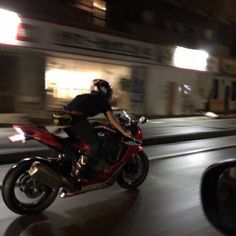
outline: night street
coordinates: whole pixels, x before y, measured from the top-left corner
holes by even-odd
[[[236,140],[236,136],[226,137],[169,144],[145,147],[145,150],[151,159],[149,176],[139,190],[133,192],[125,191],[117,185],[107,189],[92,192],[79,196],[72,197],[67,199],[57,199],[43,214],[31,217],[21,217],[9,211],[1,200],[0,227],[0,234],[5,236],[14,235],[70,235],[74,234],[85,235],[177,235],[222,235],[210,225],[203,214],[199,199],[199,187],[201,175],[206,167],[215,162],[235,157],[236,148],[232,145]],[[3,165],[0,172],[2,176],[9,166]],[[189,153],[190,150],[197,153],[190,155],[184,155],[184,153]],[[170,156],[173,158],[156,159]],[[208,149],[212,151],[205,151]]]
[[[218,236],[223,235],[219,230],[236,235],[234,217],[236,169],[234,165],[236,161],[236,5],[234,0],[188,0],[152,0],[148,1],[106,0],[52,0],[48,1],[28,0],[0,1],[0,215],[0,236],[190,236]],[[70,197],[77,192],[81,195]]]

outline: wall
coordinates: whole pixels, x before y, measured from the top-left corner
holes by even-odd
[[[201,98],[198,91],[198,81],[197,72],[193,71],[174,68],[162,66],[148,67],[148,77],[146,87],[145,113],[149,115],[174,115],[187,114],[194,113],[198,105],[196,102]],[[190,85],[192,90],[189,91],[189,95],[184,96],[179,90],[179,86],[184,84]],[[172,101],[172,104],[169,102]]]
[[[0,113],[5,113],[14,112],[15,92],[16,92],[17,84],[18,61],[17,54],[12,52],[13,53],[2,51],[0,51],[0,73],[1,71],[0,78]]]
[[[19,72],[17,76],[18,77],[17,96],[16,106],[17,112],[24,113],[30,113],[34,110],[34,116],[43,116],[44,111],[45,95],[45,82],[44,78],[45,74],[45,55],[39,52],[32,52],[22,51],[18,53],[19,65]]]
[[[223,76],[215,76],[214,78],[219,80],[219,87],[218,96],[218,100],[222,101],[222,102],[224,105],[224,109],[223,111],[227,112],[231,110],[234,111],[236,108],[236,101],[232,101],[232,82],[235,81],[236,81],[236,78]],[[226,92],[227,86],[229,90],[228,99],[226,99]],[[228,100],[228,102],[225,101]]]

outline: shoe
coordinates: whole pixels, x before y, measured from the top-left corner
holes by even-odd
[[[73,177],[77,179],[77,182],[81,182],[83,180],[82,175],[83,170],[85,167],[88,161],[88,158],[86,156],[82,155],[81,156],[79,159],[72,168],[71,175]]]

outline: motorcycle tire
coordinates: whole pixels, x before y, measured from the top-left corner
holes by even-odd
[[[130,190],[138,188],[144,181],[145,180],[149,170],[149,163],[147,155],[143,152],[141,152],[139,153],[129,161],[126,164],[122,169],[119,174],[117,178],[117,183],[122,187],[126,189],[130,189]],[[140,162],[141,172],[137,178],[135,178],[135,173],[137,170],[135,171],[135,168],[137,168],[137,160]],[[136,161],[136,165],[135,163]]]
[[[59,190],[54,190],[47,186],[40,183],[33,178],[29,176],[28,171],[35,160],[29,160],[23,161],[18,163],[8,171],[6,175],[3,180],[2,187],[2,197],[5,203],[10,210],[18,214],[23,215],[29,215],[36,214],[41,212],[50,206],[57,196]],[[23,200],[19,200],[16,195],[18,190],[20,196],[27,197]],[[28,201],[32,200],[34,202],[31,204],[24,201]],[[40,197],[40,193],[43,196],[38,200],[35,198]],[[20,188],[18,189],[14,188]]]

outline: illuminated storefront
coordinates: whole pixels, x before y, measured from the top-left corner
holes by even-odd
[[[114,92],[113,96],[114,98],[112,103],[114,107],[129,109],[130,107],[129,101],[130,101],[129,95],[128,91],[124,91],[122,88],[122,83],[125,79],[130,81],[130,76],[131,72],[129,67],[99,63],[70,59],[59,58],[53,57],[48,57],[45,75],[45,88],[47,91],[47,103],[49,109],[54,109],[73,98],[77,95],[90,92],[90,87],[92,80],[100,78],[106,80],[112,84]]]

